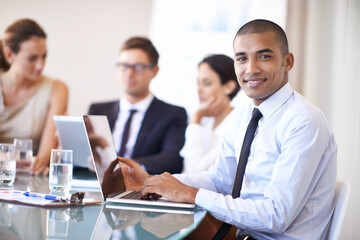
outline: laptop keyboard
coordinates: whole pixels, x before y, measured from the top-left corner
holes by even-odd
[[[133,191],[128,194],[120,198],[127,199],[141,199],[141,196],[140,191]]]

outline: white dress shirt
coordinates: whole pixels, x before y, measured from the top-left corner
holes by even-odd
[[[206,170],[216,162],[218,156],[221,149],[221,145],[223,140],[223,136],[226,128],[233,113],[233,110],[224,118],[218,126],[214,129],[215,117],[202,117],[200,124],[193,123],[188,125],[186,129],[185,136],[186,140],[184,146],[180,152],[180,154],[184,159],[184,167],[183,172],[186,173],[198,172]]]
[[[114,144],[115,144],[116,152],[119,152],[121,144],[123,132],[125,127],[126,122],[128,119],[130,114],[130,110],[136,109],[137,111],[133,116],[130,127],[130,132],[128,140],[126,146],[124,157],[131,158],[132,153],[134,148],[141,125],[146,112],[150,105],[154,97],[150,92],[147,97],[140,101],[134,104],[132,104],[124,97],[120,99],[119,108],[120,106],[119,114],[115,123],[113,134]]]
[[[322,113],[299,94],[291,89],[290,84],[286,85],[257,107],[263,115],[252,143],[241,191],[241,198],[233,199],[231,195],[239,157],[245,132],[254,106],[253,104],[244,104],[235,109],[235,116],[225,134],[224,140],[217,164],[201,174],[184,174],[175,176],[186,184],[199,188],[195,201],[197,205],[204,208],[217,218],[233,225],[242,230],[246,231],[256,239],[325,239],[334,206],[333,202],[336,177],[336,161],[337,147],[332,133]]]

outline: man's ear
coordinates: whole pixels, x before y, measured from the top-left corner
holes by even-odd
[[[286,54],[284,58],[285,70],[287,72],[291,70],[294,64],[294,57],[292,53],[287,53],[289,54]]]
[[[157,64],[156,66],[152,68],[153,74],[152,78],[154,78],[157,74],[159,70],[159,66]]]

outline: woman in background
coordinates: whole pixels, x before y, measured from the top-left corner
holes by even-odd
[[[185,134],[186,136],[185,144],[180,153],[184,158],[184,168],[183,172],[191,173],[206,170],[214,164],[220,151],[223,135],[227,122],[230,117],[233,107],[229,104],[233,98],[238,92],[241,89],[237,82],[234,67],[234,61],[230,57],[223,55],[210,55],[202,60],[198,66],[198,75],[197,79],[198,85],[198,95],[200,104],[198,109],[191,118]]]
[[[32,165],[32,173],[37,174],[42,173],[47,175],[51,149],[57,147],[57,138],[55,135],[55,126],[52,119],[54,115],[61,115],[65,113],[67,109],[68,95],[68,87],[62,82],[43,75],[43,71],[47,54],[46,35],[42,28],[35,22],[29,19],[19,19],[6,28],[4,36],[0,41],[0,142],[13,142],[13,138],[31,138],[33,141],[34,161]]]

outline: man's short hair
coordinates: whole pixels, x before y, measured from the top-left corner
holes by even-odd
[[[261,19],[257,19],[249,22],[242,26],[238,31],[235,36],[235,38],[239,36],[251,34],[256,34],[260,33],[273,32],[275,33],[278,41],[282,56],[285,56],[289,51],[287,37],[285,32],[280,26],[275,23],[268,20]]]
[[[129,39],[122,45],[121,52],[125,50],[134,49],[140,49],[144,51],[148,56],[151,64],[153,65],[157,65],[158,64],[159,54],[156,49],[152,43],[148,38],[142,37],[133,37]]]

